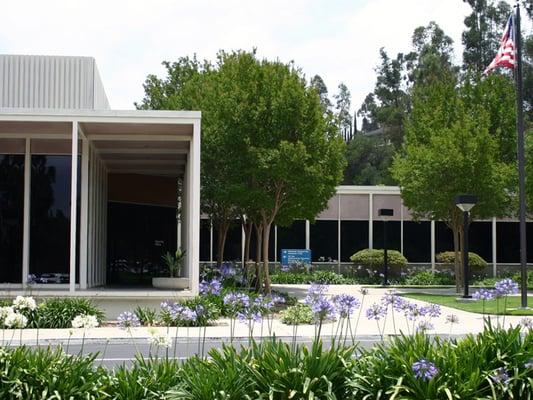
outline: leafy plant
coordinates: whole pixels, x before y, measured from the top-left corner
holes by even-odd
[[[469,267],[476,269],[482,269],[488,266],[487,262],[480,256],[477,254],[469,251]],[[437,262],[451,265],[455,263],[455,253],[452,251],[448,251],[446,252],[441,252],[436,255],[436,260]]]
[[[93,399],[108,398],[107,391],[110,383],[108,371],[100,367],[94,367],[95,354],[83,357],[70,356],[59,348],[31,349],[25,346],[7,350],[0,348],[0,398],[5,400],[14,399],[34,400],[49,399]]]
[[[300,303],[289,307],[281,313],[281,322],[285,324],[291,325],[310,324],[313,322],[313,314],[311,308],[305,304]]]
[[[178,248],[173,256],[169,251],[161,257],[168,268],[170,277],[177,277],[181,276],[182,263],[184,259],[186,252]]]
[[[355,264],[364,266],[368,268],[382,268],[384,265],[384,250],[380,249],[365,249],[360,251],[359,251],[350,257],[350,260]],[[399,251],[393,250],[388,250],[388,263],[389,267],[404,268],[407,266],[407,260]]]
[[[157,311],[148,307],[143,307],[139,306],[134,310],[134,314],[136,315],[140,322],[142,326],[153,326],[157,325],[158,321]]]
[[[420,271],[408,276],[405,280],[405,284],[408,285],[453,285],[455,282],[453,277],[449,274],[441,272],[435,271],[437,272],[425,271]]]
[[[39,328],[70,328],[72,320],[78,315],[83,314],[96,316],[97,319],[100,324],[105,320],[105,315],[104,311],[97,307],[91,300],[83,298],[58,298],[60,297],[47,299],[41,304],[38,310],[39,318]]]
[[[179,361],[165,358],[159,359],[137,357],[131,366],[121,365],[115,372],[112,381],[112,385],[109,393],[112,398],[118,400],[153,400],[166,399],[166,392],[177,385],[180,381],[179,372],[180,366]]]

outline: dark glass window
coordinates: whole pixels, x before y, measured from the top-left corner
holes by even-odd
[[[151,277],[168,276],[168,272],[161,257],[168,251],[172,253],[176,252],[177,242],[176,209],[171,207],[167,207],[108,202],[108,260],[107,283],[114,285],[134,285],[151,286]]]
[[[23,213],[24,191],[24,155],[0,155],[0,283],[21,283],[22,279],[22,255],[23,233]]]
[[[501,263],[520,263],[520,250],[519,227],[519,222],[497,222],[497,261]]]
[[[269,261],[274,261],[275,257],[275,229],[273,224],[270,229],[269,244]],[[256,244],[257,237],[255,228],[253,228],[252,231],[250,246],[250,257],[252,260],[256,260],[256,248],[257,242]],[[278,228],[278,235],[279,233],[279,226]],[[279,241],[278,244],[279,247]]]
[[[232,224],[228,230],[226,238],[224,257],[225,261],[232,261],[241,260],[242,252],[242,228],[240,224]]]
[[[322,220],[318,220],[310,226],[310,245],[312,252],[312,261],[330,261],[338,259],[338,221]]]
[[[491,222],[471,222],[469,230],[469,251],[476,253],[482,257],[485,261],[490,262],[492,261],[492,226]]]
[[[436,254],[447,251],[453,251],[454,249],[453,234],[452,230],[443,222],[437,221],[435,223],[435,242]]]
[[[305,249],[305,220],[295,220],[290,227],[284,227],[278,226],[278,238],[277,242],[278,262],[281,258],[281,253],[282,249]]]
[[[349,262],[352,255],[358,251],[367,248],[369,244],[368,239],[368,221],[341,221],[341,262]]]
[[[200,261],[210,261],[210,219],[201,219],[200,222]]]
[[[30,274],[34,274],[43,283],[68,283],[70,266],[70,219],[71,155],[32,155],[30,225]],[[78,187],[78,213],[79,217],[79,185]],[[76,274],[77,281],[80,274]]]
[[[407,258],[408,262],[431,262],[431,222],[427,221],[416,222],[412,221],[404,221],[404,239],[403,243],[404,251],[404,256]]]
[[[386,228],[387,230],[387,248],[400,251],[401,247],[401,225],[400,221],[373,221],[373,247],[376,249],[384,249],[384,234],[385,224],[387,224]]]

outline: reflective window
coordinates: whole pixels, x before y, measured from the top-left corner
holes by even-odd
[[[330,220],[318,220],[310,226],[310,245],[312,252],[312,261],[330,261],[338,259],[338,222]]]
[[[387,235],[387,248],[396,250],[400,251],[401,247],[401,225],[400,221],[386,221],[386,222],[379,220],[378,221],[374,220],[373,223],[373,245],[374,249],[384,249],[384,229],[386,223]]]
[[[201,219],[200,222],[200,261],[210,261],[210,219]]]
[[[360,250],[368,248],[369,243],[368,240],[368,228],[369,224],[368,221],[341,221],[341,262],[349,262],[352,255]]]
[[[436,254],[447,251],[454,251],[453,233],[451,229],[443,222],[439,221],[435,221],[435,244]]]
[[[481,256],[484,260],[488,262],[492,262],[492,222],[473,222],[470,224],[469,235],[469,251],[474,252]]]
[[[284,227],[278,226],[278,238],[277,242],[278,262],[281,258],[281,253],[282,249],[305,249],[305,220],[295,220],[290,227]]]
[[[68,283],[70,266],[70,219],[71,155],[32,155],[30,225],[30,273],[36,276],[39,283]],[[78,212],[79,210],[79,186],[78,188]]]
[[[22,255],[23,233],[23,213],[24,191],[24,155],[0,155],[0,283],[21,283],[22,279]]]
[[[519,224],[518,222],[497,222],[497,260],[501,263],[520,263],[520,247]]]
[[[431,222],[427,221],[416,222],[412,221],[404,221],[404,239],[403,243],[404,247],[404,256],[407,258],[408,262],[431,262]]]

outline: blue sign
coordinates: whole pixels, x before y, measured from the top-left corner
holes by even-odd
[[[305,249],[281,249],[281,266],[288,267],[295,264],[302,264],[307,265],[311,264],[311,250]]]

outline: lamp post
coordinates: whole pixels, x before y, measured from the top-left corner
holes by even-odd
[[[468,244],[469,214],[471,210],[477,202],[477,197],[473,195],[460,195],[456,197],[455,202],[456,206],[463,212],[463,240],[462,249],[463,265],[464,293],[462,297],[466,299],[471,298],[469,294],[469,274],[470,276],[469,267],[469,251]]]
[[[382,218],[384,224],[383,235],[384,245],[383,243],[384,251],[384,277],[383,286],[388,286],[388,257],[387,234],[387,222],[386,218]],[[394,213],[394,209],[378,209],[378,216],[383,217],[392,217]]]

